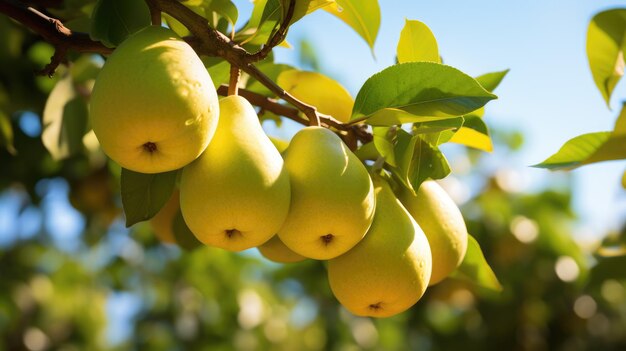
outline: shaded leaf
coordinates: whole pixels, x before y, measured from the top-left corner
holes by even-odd
[[[611,95],[616,85],[624,74],[624,59],[623,46],[625,45],[626,33],[626,9],[613,9],[596,14],[592,19],[588,27],[586,48],[588,60],[595,84],[600,91],[608,107]]]
[[[173,171],[153,174],[146,174],[135,172],[122,167],[121,180],[121,191],[123,207],[126,218],[126,226],[129,227],[136,223],[150,219],[161,209],[171,196],[174,189],[177,175],[177,170]]]
[[[43,123],[42,142],[53,158],[57,160],[66,158],[83,150],[82,140],[87,131],[88,119],[88,114],[87,105],[83,98],[77,94],[70,75],[67,76],[58,81],[48,98],[43,113]]]
[[[327,11],[340,19],[358,33],[366,42],[372,51],[379,30],[381,17],[379,5],[377,0],[336,0],[336,2],[324,8]]]
[[[463,261],[456,271],[451,274],[451,277],[457,279],[462,280],[486,289],[498,292],[502,292],[502,287],[496,276],[486,260],[478,243],[473,236],[468,235],[468,246],[466,254]]]
[[[344,123],[349,121],[351,112],[354,104],[354,100],[348,91],[339,83],[331,78],[316,72],[311,72],[295,70],[287,70],[280,73],[277,80],[279,86],[300,100],[316,107],[319,112],[329,115]]]
[[[373,143],[381,157],[385,157],[385,162],[394,167],[396,167],[396,164],[394,152],[394,143],[397,133],[397,127],[373,127]]]
[[[185,223],[182,213],[179,209],[174,218],[172,223],[172,227],[174,235],[177,245],[186,250],[191,251],[203,245],[195,236]]]
[[[144,0],[99,0],[96,5],[93,11],[90,35],[91,39],[100,41],[108,47],[113,47],[118,45],[130,35],[151,24],[149,8]]]
[[[397,141],[394,147],[394,152],[396,163],[396,167],[391,167],[392,174],[410,191],[415,194],[415,191],[423,181],[429,178],[434,179],[442,179],[450,173],[450,168],[446,158],[441,152],[438,147],[430,144],[424,140],[419,136],[414,136],[399,128],[397,134]]]
[[[428,61],[441,63],[436,39],[430,28],[420,21],[407,19],[403,28],[400,34],[400,38],[397,47],[397,58],[399,63],[419,61]]]
[[[457,118],[452,118],[422,122],[413,124],[411,131],[414,135],[420,134],[435,133],[450,130],[455,130],[463,126],[464,122],[464,117],[455,117]]]
[[[369,78],[364,84],[357,95],[352,115],[352,119],[369,117],[367,123],[373,125],[389,125],[449,118],[465,115],[483,106],[489,101],[497,97],[488,92],[473,78],[452,67],[430,62],[409,62],[391,66]]]
[[[354,153],[359,159],[363,161],[368,160],[374,160],[378,159],[379,156],[380,158],[380,154],[375,145],[373,141],[368,143],[364,144],[355,151]]]

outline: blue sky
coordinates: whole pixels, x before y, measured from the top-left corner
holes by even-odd
[[[519,2],[495,0],[487,1],[417,1],[381,0],[382,23],[375,47],[375,60],[364,41],[346,25],[323,11],[319,11],[305,18],[292,27],[287,40],[296,44],[302,39],[308,39],[319,53],[323,71],[342,83],[355,95],[359,88],[368,77],[393,63],[397,43],[405,18],[420,20],[429,26],[438,40],[440,53],[446,63],[472,75],[511,68],[510,73],[496,92],[500,99],[488,105],[486,119],[488,124],[519,129],[523,131],[527,143],[519,156],[502,165],[520,171],[531,190],[563,181],[564,175],[527,167],[540,162],[556,151],[566,140],[583,133],[612,129],[622,99],[626,99],[626,88],[619,84],[611,101],[612,111],[607,108],[593,82],[586,57],[585,42],[588,23],[594,14],[602,10],[625,5],[617,1],[527,1]],[[572,173],[575,206],[581,217],[582,226],[576,234],[583,238],[597,237],[606,233],[607,229],[617,229],[626,218],[626,194],[620,185],[620,178],[626,166],[625,162],[618,161],[584,167]],[[288,63],[298,62],[296,50],[277,49],[276,61]],[[491,157],[498,161],[497,149]]]

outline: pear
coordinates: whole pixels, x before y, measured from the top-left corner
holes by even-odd
[[[151,227],[156,237],[162,242],[168,244],[177,244],[173,230],[173,221],[180,207],[179,202],[179,191],[176,189],[162,208],[149,221]]]
[[[433,272],[429,283],[433,285],[443,280],[461,264],[467,250],[468,240],[468,232],[460,210],[451,198],[439,184],[431,180],[422,183],[414,195],[405,190],[400,193],[400,199],[410,213],[424,231],[429,241],[433,256]]]
[[[335,133],[323,127],[306,127],[296,133],[285,152],[285,165],[289,173],[291,182],[291,207],[285,222],[278,232],[279,238],[293,251],[305,257],[323,260],[335,257],[349,250],[363,238],[373,219],[375,201],[372,181],[364,166]]]
[[[198,159],[183,169],[180,186],[181,208],[184,219],[189,228],[200,241],[208,245],[219,247],[232,251],[239,251],[260,245],[270,239],[278,230],[287,216],[290,200],[290,188],[289,177],[280,154],[263,131],[255,111],[251,104],[241,96],[230,96],[220,100],[220,117],[215,135],[210,145]]]
[[[303,261],[307,258],[294,252],[287,247],[280,239],[276,234],[268,241],[261,245],[257,248],[262,255],[269,260],[280,263],[291,263]]]
[[[104,153],[123,167],[140,173],[159,173],[181,168],[195,159],[204,151],[213,136],[218,118],[218,99],[212,80],[203,64],[192,48],[172,31],[163,27],[149,26],[128,37],[108,58],[96,80],[90,102],[90,118],[92,127]]]
[[[352,313],[359,316],[388,317],[405,311],[417,302],[425,292],[431,275],[432,263],[431,253],[428,241],[422,230],[395,196],[387,183],[381,180],[376,182],[376,208],[374,221],[366,236],[356,246],[346,253],[328,262],[328,278],[332,292],[342,305]]]

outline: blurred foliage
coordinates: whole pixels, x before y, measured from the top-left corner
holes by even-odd
[[[470,233],[480,241],[482,249],[504,288],[501,294],[481,290],[463,281],[450,279],[429,289],[420,302],[407,312],[385,320],[354,317],[341,308],[330,292],[323,262],[309,260],[294,264],[278,265],[265,260],[254,250],[236,254],[212,248],[202,248],[189,252],[159,242],[145,221],[125,230],[119,193],[120,170],[83,139],[87,152],[74,154],[60,160],[54,159],[41,142],[44,105],[55,83],[71,71],[61,67],[53,79],[32,74],[46,64],[52,49],[5,18],[0,16],[0,114],[9,117],[11,136],[0,152],[0,350],[276,350],[336,350],[371,349],[398,350],[626,350],[626,280],[623,251],[626,233],[607,236],[601,247],[583,250],[571,237],[576,218],[571,208],[571,196],[567,190],[520,193],[511,187],[511,172],[496,170],[462,207]],[[495,146],[505,158],[523,143],[519,133],[492,131]],[[485,154],[467,151],[474,170],[484,170]],[[75,87],[79,94],[93,76],[92,72]],[[66,1],[78,14],[83,2]],[[81,57],[71,57],[71,68],[76,68]],[[469,179],[449,177],[463,185]],[[97,58],[87,57],[97,65]]]

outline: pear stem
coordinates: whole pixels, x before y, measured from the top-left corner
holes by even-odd
[[[240,68],[233,64],[231,64],[230,69],[230,79],[228,87],[228,96],[233,95],[238,95],[238,89],[240,74]]]
[[[154,2],[150,1],[146,1],[147,4],[150,12],[151,20],[151,24],[156,26],[160,26],[161,24],[161,12],[159,8]]]

